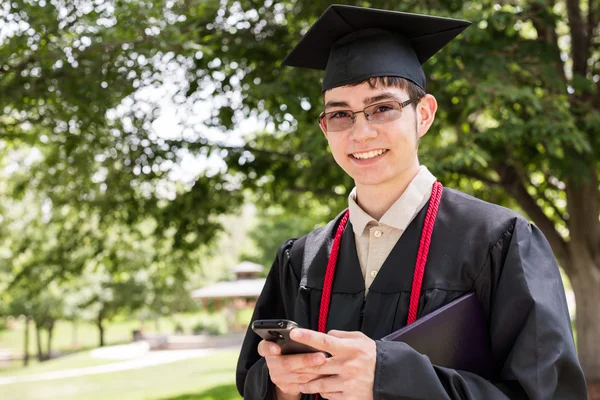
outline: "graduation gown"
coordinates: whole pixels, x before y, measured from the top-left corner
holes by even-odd
[[[445,187],[433,231],[418,309],[419,318],[466,294],[475,291],[488,322],[495,365],[494,379],[488,380],[471,373],[432,365],[428,358],[403,343],[378,340],[406,325],[414,268],[427,206],[415,217],[390,253],[372,284],[366,297],[364,281],[358,261],[352,228],[349,222],[343,234],[332,291],[327,330],[360,331],[376,341],[377,355],[373,399],[572,399],[587,400],[585,380],[577,359],[563,285],[551,248],[541,232],[521,216],[508,209],[487,203],[457,191]],[[255,308],[252,320],[279,318],[294,320],[302,327],[317,330],[320,301],[327,261],[340,216],[328,224],[299,239],[286,241],[279,250]],[[249,328],[242,346],[236,373],[237,388],[245,399],[273,399],[273,390],[265,360],[258,355],[257,346],[261,339]]]

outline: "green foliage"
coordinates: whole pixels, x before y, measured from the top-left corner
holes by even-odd
[[[531,169],[558,180],[582,174],[583,161],[597,164],[594,148],[599,125],[586,129],[573,111],[574,99],[565,89],[569,83],[578,94],[581,87],[590,88],[591,76],[566,83],[557,49],[545,40],[538,40],[542,30],[554,29],[565,16],[538,3],[498,6],[493,2],[441,2],[424,11],[422,3],[408,2],[370,1],[368,6],[465,18],[473,21],[473,26],[425,65],[429,92],[436,96],[440,107],[436,124],[420,145],[423,159],[445,181],[465,189],[477,182],[496,182],[496,186],[509,185],[494,171],[506,164],[517,169],[528,187],[538,186],[527,177]],[[265,117],[266,129],[248,140],[244,147],[229,150],[226,158],[230,173],[242,173],[244,185],[262,194],[265,201],[301,207],[306,191],[336,211],[345,200],[338,189],[343,186],[345,194],[353,184],[334,164],[316,122],[320,107],[320,74],[313,71],[279,67],[280,62],[313,20],[327,5],[320,2],[281,1],[277,2],[223,2],[218,19],[207,28],[214,32],[213,41],[205,43],[207,57],[197,66],[205,77],[216,71],[224,72],[226,78],[215,84],[213,95],[218,96],[232,90],[240,90],[244,103],[223,105],[241,118],[259,113]],[[508,197],[486,186],[485,190],[467,190],[492,200],[503,200]],[[231,111],[227,111],[227,121],[219,118],[225,114],[217,109],[213,121],[227,128]],[[587,120],[599,118],[599,112],[587,107]],[[558,215],[553,221],[566,228],[564,221]],[[238,22],[233,27],[228,18],[234,16]],[[469,179],[468,185],[461,185],[459,179]],[[365,1],[348,3],[365,6]],[[541,189],[555,192],[552,187]]]
[[[246,327],[250,324],[252,316],[254,310],[251,308],[246,308],[237,311],[236,319],[236,323],[240,326],[242,326]]]
[[[220,226],[213,216],[240,205],[240,196],[231,185],[217,185],[220,178],[199,177],[189,184],[171,178],[179,162],[186,153],[180,140],[168,141],[151,130],[151,123],[158,115],[157,102],[140,93],[142,88],[153,90],[173,69],[182,68],[197,54],[198,24],[210,17],[217,2],[202,2],[193,9],[204,16],[196,20],[186,18],[187,5],[169,1],[133,2],[34,2],[17,1],[8,3],[0,12],[7,22],[0,44],[0,56],[4,61],[0,83],[0,150],[4,155],[29,157],[22,168],[8,174],[11,184],[5,193],[24,200],[31,191],[54,209],[71,215],[70,231],[64,231],[65,221],[56,221],[65,237],[59,240],[62,247],[57,253],[67,253],[89,234],[88,217],[101,231],[115,224],[132,224],[152,220],[156,223],[153,237],[187,253],[211,241]],[[83,267],[79,264],[65,267],[77,275]]]
[[[254,248],[250,251],[243,252],[240,258],[265,266],[264,274],[267,274],[280,246],[288,239],[301,237],[321,225],[327,222],[327,219],[331,212],[328,207],[320,207],[313,202],[310,209],[310,213],[303,214],[293,213],[279,206],[274,206],[260,210],[256,225],[249,229],[249,236],[254,243]]]
[[[202,321],[200,322],[199,322],[193,327],[192,332],[196,335],[201,335],[216,336],[222,334],[220,327],[214,324],[208,323]]]

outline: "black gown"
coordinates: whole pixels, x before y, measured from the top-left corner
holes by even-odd
[[[365,298],[365,286],[358,260],[352,227],[349,222],[342,237],[331,298],[327,330],[360,331],[376,341],[377,357],[374,381],[374,399],[572,399],[587,400],[585,379],[577,358],[563,285],[553,253],[543,234],[525,219],[511,210],[487,203],[457,191],[445,188],[434,227],[417,315],[421,317],[473,290],[480,301],[489,325],[493,353],[496,360],[494,379],[490,381],[471,373],[432,365],[428,358],[403,343],[377,340],[406,325],[414,268],[427,206],[422,209],[407,228],[380,269]],[[278,318],[294,320],[302,327],[317,330],[321,294],[327,261],[341,213],[335,220],[297,240],[289,240],[280,247],[251,320]],[[238,391],[247,399],[272,399],[273,388],[265,361],[256,351],[261,338],[248,328],[238,362],[236,376]]]

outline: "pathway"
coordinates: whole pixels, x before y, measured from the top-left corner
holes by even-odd
[[[29,382],[60,379],[90,375],[109,373],[130,370],[166,364],[193,358],[200,358],[221,350],[239,349],[239,346],[218,349],[214,348],[183,350],[174,350],[150,351],[146,343],[140,342],[127,345],[113,346],[93,350],[89,353],[95,358],[127,360],[102,365],[70,369],[33,374],[16,376],[0,377],[0,385]]]

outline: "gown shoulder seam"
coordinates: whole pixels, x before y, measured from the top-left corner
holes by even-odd
[[[473,288],[475,287],[485,268],[489,263],[491,256],[492,249],[498,245],[501,242],[505,240],[505,238],[513,234],[518,218],[514,218],[510,226],[501,234],[499,238],[490,245],[488,249],[486,258],[477,275],[473,282]]]

